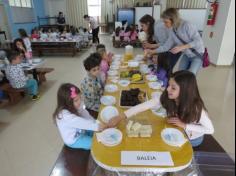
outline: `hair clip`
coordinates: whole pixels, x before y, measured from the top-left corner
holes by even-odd
[[[71,90],[70,96],[72,99],[76,97],[77,97],[77,95],[75,87],[71,87],[70,91]]]

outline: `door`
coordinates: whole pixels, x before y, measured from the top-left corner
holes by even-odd
[[[6,36],[8,40],[11,39],[10,33],[9,29],[7,16],[6,13],[4,6],[0,4],[0,27],[1,31],[5,31],[6,35]],[[5,40],[4,35],[0,35],[0,40],[3,41]]]

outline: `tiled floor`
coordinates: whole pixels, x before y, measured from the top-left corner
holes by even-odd
[[[42,96],[39,101],[33,102],[27,97],[17,105],[13,107],[5,109],[0,109],[0,176],[45,176],[49,175],[51,169],[60,151],[63,144],[56,127],[53,123],[52,118],[52,114],[54,110],[56,101],[56,91],[61,83],[69,82],[78,85],[86,73],[83,68],[82,63],[84,59],[91,51],[80,52],[76,57],[66,57],[59,56],[45,57],[47,67],[51,67],[56,68],[54,72],[48,75],[48,82],[41,87],[40,90]],[[235,98],[235,80],[235,71],[234,67],[212,67],[202,70],[198,77],[200,90],[214,124],[215,128],[215,137],[226,150],[228,152],[233,155],[235,154]],[[107,45],[107,49],[116,53],[123,53],[124,49],[112,49],[110,38],[103,36],[102,41]],[[142,53],[142,49],[136,49],[135,53]]]

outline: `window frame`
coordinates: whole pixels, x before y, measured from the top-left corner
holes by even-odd
[[[33,5],[33,4],[32,0],[22,0],[18,0],[20,4],[21,5],[17,5],[16,2],[16,0],[8,0],[9,6],[12,7],[28,8],[34,8]],[[23,5],[22,1],[23,2],[24,1],[25,4],[27,4],[23,6],[22,3]],[[30,2],[30,3],[28,6],[28,2]]]

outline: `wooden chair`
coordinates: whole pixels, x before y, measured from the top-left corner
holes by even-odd
[[[21,88],[23,89],[16,89],[12,87],[9,83],[4,83],[4,84],[0,86],[0,89],[7,95],[9,99],[9,103],[12,105],[16,104],[23,98],[25,93],[25,89]]]

